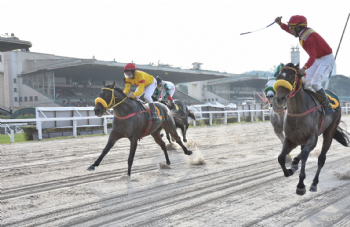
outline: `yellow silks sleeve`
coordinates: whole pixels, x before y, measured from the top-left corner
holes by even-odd
[[[126,82],[125,85],[124,92],[123,90],[124,94],[126,94],[130,92],[131,82],[127,80],[124,82]]]

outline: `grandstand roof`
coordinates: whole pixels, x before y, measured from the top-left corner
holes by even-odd
[[[11,50],[22,49],[27,49],[31,47],[33,47],[32,46],[31,42],[22,40],[20,40],[16,37],[12,36],[6,36],[4,37],[0,36],[0,52],[11,51]]]
[[[54,71],[55,77],[61,77],[81,79],[96,79],[112,81],[124,80],[124,75],[123,70],[125,63],[102,61],[94,59],[70,59],[57,63],[26,70],[21,74],[23,75],[48,71]],[[216,71],[176,68],[165,65],[158,66],[148,65],[140,65],[136,64],[136,69],[143,70],[151,75],[160,77],[164,80],[169,80],[176,84],[197,81],[209,80],[222,78],[226,78],[231,76],[235,76],[235,74],[226,73]]]

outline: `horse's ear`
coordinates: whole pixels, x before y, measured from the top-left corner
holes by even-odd
[[[103,85],[105,88],[106,84],[105,86],[105,81],[103,81]]]
[[[299,70],[299,63],[294,66]]]
[[[114,83],[112,85],[112,90],[115,86],[115,80]]]

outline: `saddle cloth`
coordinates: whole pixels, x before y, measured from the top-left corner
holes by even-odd
[[[149,109],[150,108],[146,106],[146,103],[141,100],[137,101],[138,104],[139,102],[139,106],[140,106],[142,110],[146,110],[148,112],[143,113],[145,114],[148,121],[152,120],[151,119],[151,114]],[[158,116],[160,120],[160,121],[164,121],[164,118],[161,111],[155,106],[156,111]]]

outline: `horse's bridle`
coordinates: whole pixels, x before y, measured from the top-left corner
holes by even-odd
[[[297,77],[297,71],[296,69],[292,67],[289,67],[285,66],[287,67],[283,67],[280,69],[280,73],[283,69],[290,69],[294,71],[295,72],[295,76],[293,85],[289,82],[286,80],[281,79],[277,80],[274,84],[274,89],[277,93],[277,89],[281,86],[287,88],[290,92],[287,100],[286,101],[290,98],[296,95],[296,94],[301,88],[302,79],[299,79],[298,75]],[[299,84],[298,88],[296,87],[298,82],[299,82]]]
[[[116,106],[117,106],[123,102],[128,98],[126,97],[121,101],[115,104],[115,100],[116,98],[114,94],[114,89],[107,88],[103,88],[101,89],[110,90],[112,93],[111,99],[108,105],[107,104],[105,100],[99,97],[95,99],[95,106],[98,102],[99,103],[105,108],[105,112],[102,115],[106,113],[108,109],[113,108]]]

